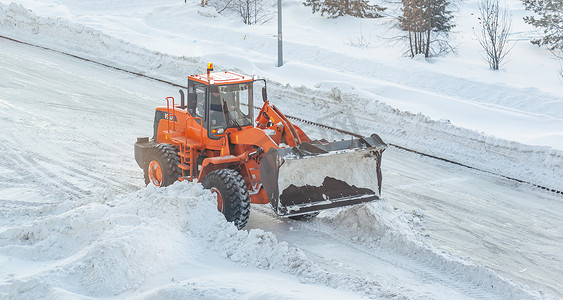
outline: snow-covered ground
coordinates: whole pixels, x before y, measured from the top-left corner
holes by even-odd
[[[197,184],[178,184],[162,190],[142,187],[142,173],[132,158],[132,141],[150,131],[154,107],[178,89],[42,50],[0,40],[0,148],[3,158],[0,164],[0,298],[38,298],[123,297],[156,299],[217,298],[442,298],[562,298],[562,232],[562,196],[496,177],[390,149],[384,155],[384,199],[380,202],[322,213],[317,220],[305,224],[277,218],[265,207],[254,207],[247,230],[238,231],[215,211],[211,195]],[[546,186],[563,189],[563,90],[556,74],[559,66],[545,53],[527,43],[534,30],[516,21],[516,43],[512,59],[502,72],[490,72],[479,60],[469,31],[474,3],[464,3],[459,11],[459,55],[427,61],[403,58],[378,38],[387,20],[361,21],[364,33],[373,32],[372,47],[363,50],[353,46],[360,21],[353,18],[325,19],[311,14],[297,2],[285,2],[286,66],[276,69],[274,25],[246,26],[215,13],[213,9],[179,1],[15,1],[34,11],[0,1],[0,34],[181,83],[188,73],[200,73],[208,60],[221,69],[233,68],[272,79],[269,96],[286,113],[364,134],[380,133],[384,140]],[[305,128],[314,137],[339,138],[336,134],[313,127]],[[514,3],[512,12],[519,17],[525,13]]]

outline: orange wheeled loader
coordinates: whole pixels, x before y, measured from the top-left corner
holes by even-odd
[[[166,98],[168,105],[156,108],[153,138],[139,137],[135,145],[135,160],[144,171],[145,183],[160,186],[167,186],[178,180],[196,180],[217,195],[217,209],[240,229],[246,225],[250,212],[250,203],[269,204],[277,215],[298,219],[307,219],[317,215],[320,210],[362,203],[379,199],[381,190],[381,157],[386,145],[375,133],[368,137],[332,142],[321,140],[313,141],[267,100],[266,81],[232,72],[213,72],[213,66],[209,63],[207,73],[188,76],[187,95],[181,89],[179,104],[171,97]],[[255,116],[254,103],[254,89],[257,82],[262,86],[261,95],[264,102],[260,111]]]

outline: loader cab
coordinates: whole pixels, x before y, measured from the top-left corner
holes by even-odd
[[[230,72],[220,72],[207,74],[188,76],[188,102],[187,108],[189,113],[194,117],[200,117],[203,121],[203,127],[207,130],[209,139],[218,139],[231,130],[237,130],[243,127],[249,126],[253,126],[253,81],[250,77]]]

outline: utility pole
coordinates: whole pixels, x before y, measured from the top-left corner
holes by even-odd
[[[283,59],[282,40],[282,0],[277,0],[278,6],[278,67],[281,67],[283,64]]]

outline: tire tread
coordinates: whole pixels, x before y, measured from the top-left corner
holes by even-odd
[[[222,169],[211,172],[206,178],[204,185],[205,188],[210,188],[212,187],[221,188],[217,185],[223,185],[225,190],[221,191],[223,197],[223,212],[228,222],[233,222],[238,229],[242,229],[247,224],[250,213],[250,199],[247,187],[242,176],[236,170],[230,169]]]

